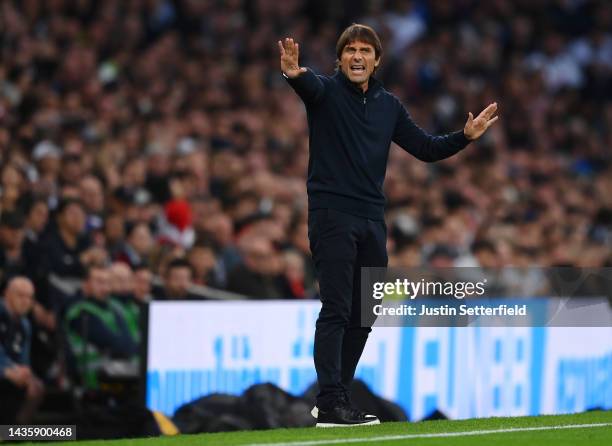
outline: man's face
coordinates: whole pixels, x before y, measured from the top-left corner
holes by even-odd
[[[81,233],[85,228],[86,219],[86,215],[83,209],[80,205],[75,203],[76,204],[71,204],[65,208],[63,212],[60,216],[60,225],[72,234],[77,235]]]
[[[187,296],[190,287],[192,282],[192,275],[191,270],[187,267],[173,267],[168,272],[166,283],[166,291],[168,295],[167,297],[174,298],[181,298]]]
[[[85,287],[84,292],[90,297],[99,300],[106,300],[111,290],[111,278],[109,270],[105,268],[95,268],[90,272],[87,280],[84,285]]]
[[[138,269],[134,274],[134,294],[137,299],[142,300],[149,296],[151,292],[151,288],[152,274],[149,270],[143,269]]]
[[[375,49],[371,44],[359,41],[349,43],[345,46],[341,54],[340,64],[340,68],[351,82],[361,85],[367,83],[374,70],[380,64],[380,58],[376,60]]]
[[[0,226],[0,245],[7,250],[11,250],[18,249],[22,244],[24,236],[24,232],[23,228],[15,228],[8,226],[2,225],[4,226]]]
[[[34,300],[33,298],[34,294],[34,288],[32,284],[29,280],[22,278],[17,278],[10,282],[5,292],[6,303],[13,313],[20,316],[26,315],[32,307]]]
[[[154,241],[151,235],[151,232],[148,226],[141,224],[133,230],[130,236],[129,241],[132,246],[137,253],[142,256],[146,256],[150,252],[154,245]]]
[[[95,213],[104,211],[104,194],[102,186],[99,180],[93,177],[87,177],[82,180],[80,184],[80,194],[89,211]]]
[[[111,283],[111,292],[120,295],[124,295],[132,293],[134,288],[134,278],[132,270],[126,263],[116,262],[110,267]]]
[[[48,221],[49,212],[47,204],[43,202],[37,202],[30,211],[28,221],[29,228],[39,234],[45,227]]]

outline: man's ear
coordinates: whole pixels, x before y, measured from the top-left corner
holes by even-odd
[[[374,65],[376,69],[379,65],[381,60],[380,56],[379,58],[375,60],[375,65]]]

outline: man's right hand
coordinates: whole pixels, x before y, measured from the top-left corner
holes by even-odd
[[[14,365],[5,369],[4,374],[5,378],[12,382],[19,387],[25,387],[28,383],[28,381],[32,375],[29,367],[25,366],[18,365]]]
[[[295,42],[292,38],[286,38],[283,44],[279,39],[278,44],[280,52],[280,59],[281,71],[289,78],[294,78],[307,71],[306,67],[299,67],[299,44]]]

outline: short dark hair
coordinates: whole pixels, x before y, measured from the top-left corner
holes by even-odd
[[[190,272],[193,276],[193,270],[191,265],[186,259],[180,257],[176,258],[175,258],[169,262],[166,268],[166,275],[167,277],[172,269],[185,268],[189,269]]]
[[[487,251],[493,254],[497,254],[497,250],[495,245],[494,244],[494,243],[489,240],[485,239],[478,239],[472,243],[471,249],[472,253],[475,253],[483,251]]]
[[[70,197],[66,197],[61,199],[56,209],[56,212],[58,215],[63,213],[66,209],[72,205],[76,205],[81,207],[81,209],[85,209],[83,202],[78,198]]]
[[[336,46],[336,51],[337,59],[340,60],[342,52],[346,45],[358,41],[364,42],[373,46],[375,51],[375,58],[378,60],[382,55],[382,45],[380,39],[375,30],[371,27],[363,24],[353,23],[344,30],[338,39]]]
[[[101,270],[108,270],[108,266],[104,264],[102,264],[98,262],[95,262],[84,266],[84,268],[82,272],[82,276],[81,276],[84,281],[86,281],[90,279],[94,271]]]

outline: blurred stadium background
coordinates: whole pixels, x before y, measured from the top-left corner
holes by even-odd
[[[91,436],[123,436],[159,432],[163,412],[169,418],[181,404],[214,392],[240,394],[253,383],[272,382],[297,395],[314,381],[310,349],[317,308],[317,289],[308,248],[305,183],[308,157],[307,123],[303,106],[280,75],[276,41],[290,35],[300,43],[302,64],[327,75],[334,70],[334,45],[340,31],[353,21],[369,24],[381,34],[385,51],[378,76],[407,106],[415,121],[431,133],[444,133],[463,127],[468,111],[478,112],[491,101],[498,101],[500,120],[482,139],[457,156],[431,166],[393,148],[385,184],[390,266],[566,266],[602,268],[612,266],[612,4],[602,0],[311,1],[299,0],[8,0],[0,2],[0,274],[3,287],[15,276],[28,276],[35,288],[31,312],[22,288],[5,291],[0,313],[0,410],[3,422],[77,422]],[[609,328],[488,330],[475,341],[474,333],[452,329],[433,331],[397,328],[376,332],[358,374],[375,393],[399,404],[410,419],[422,419],[439,410],[454,418],[572,412],[598,407],[612,409],[612,336]],[[182,426],[183,431],[232,429],[246,426],[232,417],[216,423]],[[213,401],[214,411],[236,401]],[[482,358],[467,351],[470,345],[484,352]],[[249,404],[262,400],[271,403],[255,391]],[[293,418],[304,420],[305,404]],[[276,426],[292,424],[286,416]]]

